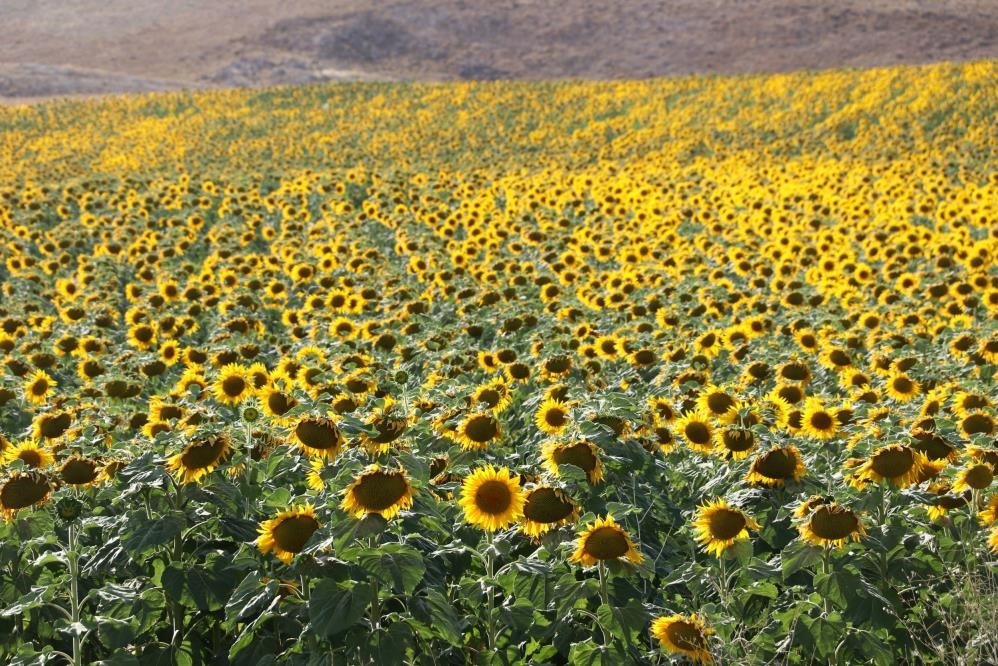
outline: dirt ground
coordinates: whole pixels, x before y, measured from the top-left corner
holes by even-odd
[[[257,86],[330,80],[457,80],[466,79],[639,78],[688,73],[736,73],[998,58],[998,0],[813,0],[778,2],[771,0],[617,0],[417,0],[373,3],[359,0],[1,0],[0,5],[0,101],[23,102],[56,97],[204,87]]]

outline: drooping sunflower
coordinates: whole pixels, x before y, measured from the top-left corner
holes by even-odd
[[[702,453],[712,453],[715,448],[713,427],[707,413],[700,411],[691,411],[682,416],[674,425],[674,432],[680,435],[692,449]]]
[[[464,450],[481,450],[486,448],[491,444],[500,440],[503,434],[501,425],[497,418],[490,412],[481,412],[468,415],[459,423],[452,435]]]
[[[464,517],[467,522],[488,531],[495,531],[506,528],[518,520],[522,514],[526,496],[520,486],[518,476],[511,475],[510,470],[504,467],[497,469],[490,465],[476,469],[466,477],[462,485],[459,504],[464,510]]]
[[[273,518],[261,522],[258,528],[259,535],[256,541],[259,550],[264,554],[272,552],[283,562],[289,565],[296,554],[302,551],[320,525],[315,516],[314,507],[310,504],[304,504],[276,514]]]
[[[48,373],[43,370],[37,370],[30,376],[25,384],[24,391],[24,395],[31,403],[38,404],[43,404],[47,401],[58,384]]]
[[[599,448],[591,442],[584,440],[578,440],[572,442],[560,443],[553,441],[546,443],[543,448],[544,460],[545,467],[554,475],[559,476],[559,465],[566,464],[571,464],[582,469],[586,473],[589,484],[597,484],[602,478],[602,465],[599,455]]]
[[[806,470],[799,448],[793,446],[785,446],[771,449],[763,453],[758,454],[753,460],[745,479],[748,484],[772,487],[783,486],[788,478],[798,482],[804,475]]]
[[[805,400],[801,414],[801,432],[805,435],[816,439],[827,440],[835,437],[839,424],[834,411],[825,407],[821,400],[815,397],[810,397]]]
[[[724,459],[737,460],[747,457],[756,447],[755,434],[749,429],[733,425],[722,428],[715,446],[715,452]]]
[[[850,476],[850,484],[860,489],[864,488],[867,482],[878,483],[885,480],[901,488],[905,488],[918,482],[923,468],[928,462],[926,456],[909,445],[899,444],[890,444],[879,448],[871,454],[867,461]]]
[[[866,532],[859,515],[850,509],[833,502],[822,504],[813,509],[808,515],[806,521],[801,523],[798,527],[802,539],[807,542],[820,547],[841,547],[849,540],[858,541]]]
[[[101,463],[97,460],[77,455],[73,455],[64,461],[59,469],[59,478],[63,483],[74,486],[86,486],[98,483],[104,476],[101,469]]]
[[[405,433],[409,426],[409,420],[395,400],[389,397],[384,397],[380,407],[371,414],[366,421],[367,425],[372,426],[378,434],[362,434],[360,440],[365,449],[372,455],[387,452],[396,441]]]
[[[391,519],[401,511],[412,507],[414,492],[403,469],[382,469],[375,463],[357,476],[345,492],[339,508],[360,518],[369,513],[377,513],[387,520]]]
[[[34,440],[29,439],[7,448],[3,454],[2,463],[7,466],[18,459],[31,469],[43,469],[53,464],[55,459],[53,454],[43,445]]]
[[[992,435],[995,431],[995,420],[987,413],[983,411],[976,411],[968,414],[962,418],[959,424],[960,430],[966,439],[971,439],[974,435],[979,434]]]
[[[635,564],[639,564],[643,561],[643,557],[637,549],[626,531],[616,523],[612,515],[607,514],[605,518],[598,518],[582,530],[577,540],[576,549],[569,558],[570,562],[577,563],[586,566],[594,566],[601,562],[623,558]]]
[[[245,368],[237,364],[228,364],[221,368],[218,378],[214,382],[213,388],[216,399],[223,404],[236,405],[252,396],[255,391],[251,380]]]
[[[953,492],[961,492],[969,489],[976,490],[982,490],[989,487],[994,479],[994,470],[990,464],[981,462],[967,467],[958,472],[953,484]]]
[[[291,443],[297,446],[309,456],[317,456],[327,459],[332,459],[338,454],[344,442],[343,436],[336,423],[330,419],[320,416],[308,415],[301,417],[291,429],[289,437]]]
[[[708,553],[720,557],[739,540],[743,540],[749,537],[748,529],[759,530],[760,526],[756,521],[743,512],[730,506],[722,497],[714,501],[699,506],[693,524],[696,529],[696,540],[702,544]]]
[[[26,472],[15,472],[0,484],[0,514],[6,520],[11,520],[18,510],[42,504],[47,500],[52,489],[52,481],[45,475],[34,470]]]
[[[182,451],[170,457],[166,464],[167,469],[175,473],[179,481],[184,484],[198,482],[227,460],[233,451],[229,437],[224,434],[220,434],[191,442],[184,447]]]
[[[708,636],[714,633],[713,629],[708,628],[703,618],[695,614],[687,616],[677,615],[656,618],[652,623],[650,631],[664,649],[668,652],[685,656],[697,663],[704,664],[713,663],[708,647]]]
[[[578,519],[579,511],[577,506],[568,495],[559,489],[544,485],[539,485],[526,493],[523,509],[523,514],[520,520],[521,530],[525,535],[536,538],[549,531],[559,526],[575,523]]]
[[[546,399],[541,404],[536,411],[534,420],[537,427],[542,431],[550,435],[556,436],[565,430],[571,424],[570,411],[570,405],[553,399]]]

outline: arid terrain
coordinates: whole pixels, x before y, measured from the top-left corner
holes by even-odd
[[[861,0],[776,2],[772,0],[624,0],[612,4],[581,0],[430,0],[372,3],[356,0],[170,0],[1,0],[0,5],[0,98],[10,102],[65,96],[215,86],[260,86],[328,80],[448,80],[471,79],[635,78],[699,72],[735,73],[835,67],[861,67],[998,57],[998,4],[993,0]]]

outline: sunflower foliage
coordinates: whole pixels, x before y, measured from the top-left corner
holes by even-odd
[[[365,84],[149,95],[0,109],[0,659],[9,664],[290,664],[995,663],[998,433],[994,377],[998,358],[998,181],[993,62],[870,70],[609,83]]]

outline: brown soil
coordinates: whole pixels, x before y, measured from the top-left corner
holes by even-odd
[[[470,79],[637,78],[699,72],[732,73],[839,67],[863,67],[950,60],[998,58],[998,10],[993,0],[817,0],[778,2],[771,0],[623,0],[603,3],[590,0],[421,0],[377,3],[378,9],[363,0],[103,0],[5,0],[0,23],[0,100],[25,101],[54,97],[201,87],[256,86],[329,80],[449,80]]]

